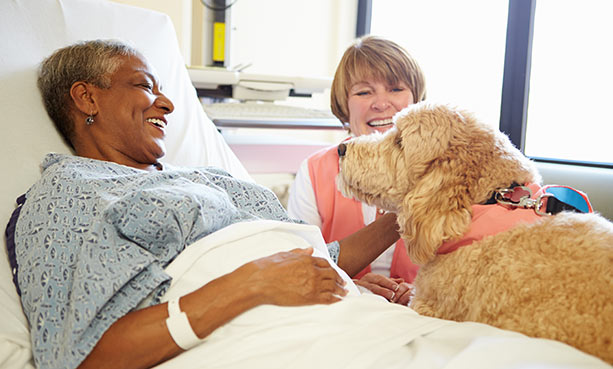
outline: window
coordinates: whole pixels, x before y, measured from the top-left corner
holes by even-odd
[[[610,20],[613,15],[613,2],[598,0],[571,1],[567,0],[537,0],[535,9],[532,56],[525,152],[528,156],[571,160],[586,162],[602,162],[613,164],[613,115],[610,107],[613,102],[613,24]]]
[[[359,0],[360,7],[371,7],[370,33],[387,37],[398,42],[416,57],[426,74],[429,99],[452,103],[472,111],[483,120],[499,125],[528,156],[557,161],[586,162],[613,168],[613,116],[605,110],[613,99],[613,45],[613,24],[609,20],[613,15],[613,2],[598,0],[511,0],[507,1],[469,0],[460,1],[448,0]]]
[[[473,112],[484,121],[497,127],[499,122],[502,81],[504,66],[506,27],[508,5],[507,1],[477,0],[373,0],[370,27],[370,34],[386,37],[402,45],[409,53],[415,57],[426,75],[427,99],[452,104]]]

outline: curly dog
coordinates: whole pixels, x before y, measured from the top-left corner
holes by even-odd
[[[548,195],[536,198],[545,191],[540,186],[541,178],[534,164],[513,146],[506,135],[476,119],[471,113],[445,105],[424,102],[407,107],[395,116],[396,126],[385,133],[358,137],[339,145],[340,169],[336,184],[343,194],[397,213],[399,230],[412,260],[420,265],[410,306],[420,314],[458,321],[476,321],[538,337],[561,341],[613,364],[613,224],[598,214],[591,212],[583,213],[564,210],[554,215],[547,214],[543,204],[554,200]],[[514,195],[516,187],[520,189],[521,203]]]

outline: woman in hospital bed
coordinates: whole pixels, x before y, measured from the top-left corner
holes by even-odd
[[[535,339],[527,350],[523,336],[470,322],[471,336],[454,323],[419,316],[406,307],[390,304],[375,295],[361,297],[347,275],[330,262],[325,245],[316,227],[293,223],[272,193],[260,186],[235,179],[218,168],[178,168],[158,162],[164,154],[165,116],[175,109],[171,101],[164,95],[155,72],[139,51],[115,41],[90,41],[58,50],[42,64],[38,81],[47,112],[77,155],[49,154],[42,163],[42,178],[28,190],[14,231],[16,282],[30,327],[36,366],[41,368],[108,367],[116,368],[165,367],[232,367],[337,367],[366,368],[422,367],[479,367],[472,356],[477,353],[482,367],[512,367],[521,350],[521,362],[605,365],[572,349],[558,355],[559,343]],[[496,337],[493,341],[476,337]],[[493,353],[483,358],[483,350]]]

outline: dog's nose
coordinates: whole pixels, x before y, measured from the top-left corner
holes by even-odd
[[[343,143],[342,143],[338,145],[338,153],[339,157],[343,157],[345,155],[346,151],[346,145]]]

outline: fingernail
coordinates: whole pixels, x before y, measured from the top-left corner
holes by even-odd
[[[393,300],[395,296],[395,292],[393,292],[391,297],[390,300],[390,301],[394,301]]]
[[[395,287],[394,292],[398,291],[398,290],[400,286],[398,283]]]

